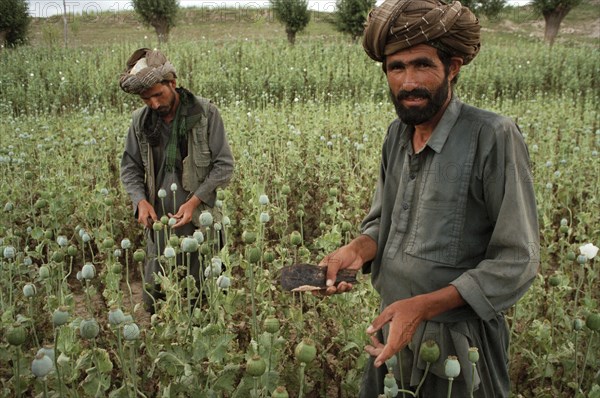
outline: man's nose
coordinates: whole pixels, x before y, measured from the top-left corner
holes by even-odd
[[[408,91],[412,91],[414,89],[419,87],[419,84],[418,79],[415,73],[408,70],[406,70],[404,78],[402,84],[402,90]]]
[[[154,98],[150,98],[149,100],[149,104],[152,109],[154,110],[158,109],[158,108],[160,105],[158,100]]]

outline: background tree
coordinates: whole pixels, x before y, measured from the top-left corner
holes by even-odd
[[[157,35],[159,44],[161,44],[168,41],[170,29],[175,25],[177,15],[179,8],[178,0],[133,0],[134,11],[141,17],[143,23],[154,28]]]
[[[0,0],[0,45],[5,45],[11,47],[26,43],[27,35],[30,22],[30,18],[28,12],[28,6],[26,0]]]
[[[310,20],[310,13],[308,9],[308,1],[304,0],[270,0],[271,5],[276,19],[285,25],[288,40],[292,46],[295,42],[295,37],[297,33],[302,31],[308,24]]]
[[[552,45],[558,33],[561,23],[564,18],[572,9],[580,4],[583,0],[533,0],[531,3],[535,11],[542,14],[545,20],[545,33],[544,38],[546,42]]]
[[[68,16],[67,11],[66,0],[63,0],[63,33],[64,47],[66,48],[68,44]]]
[[[336,0],[336,11],[334,15],[334,24],[337,30],[351,35],[352,39],[356,41],[363,33],[366,20],[369,12],[375,6],[375,0]]]
[[[478,16],[485,16],[490,19],[496,19],[502,11],[506,5],[506,0],[461,0],[461,4],[467,7],[472,11]]]

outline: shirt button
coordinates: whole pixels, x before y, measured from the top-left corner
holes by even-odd
[[[402,207],[404,210],[408,210],[409,206],[410,205],[406,202],[404,202],[402,203]]]

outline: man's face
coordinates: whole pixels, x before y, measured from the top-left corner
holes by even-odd
[[[163,117],[175,112],[174,108],[176,101],[175,81],[171,81],[164,83],[158,83],[140,94],[141,97],[145,104],[155,111],[162,117]]]
[[[450,82],[455,74],[452,66],[450,74],[446,71],[434,47],[422,44],[398,52],[386,58],[387,78],[391,97],[399,118],[405,123],[411,125],[420,125],[433,119],[446,105],[451,97]]]

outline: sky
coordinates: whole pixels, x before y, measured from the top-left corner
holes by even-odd
[[[66,0],[67,14],[81,14],[82,12],[91,13],[106,11],[116,12],[133,9],[131,0],[127,1],[117,0]],[[194,7],[212,9],[226,7],[234,7],[243,10],[254,8],[269,8],[269,0],[179,0],[180,7]],[[36,17],[47,17],[63,13],[63,0],[27,0],[29,7],[29,15]],[[316,11],[331,12],[335,10],[335,6],[336,0],[309,0],[309,9]],[[526,4],[529,0],[507,0],[508,4],[518,5]],[[384,0],[378,0],[376,4],[380,4]]]
[[[66,0],[67,12],[79,14],[83,12],[93,13],[91,12],[107,11],[116,12],[133,9],[132,1],[106,0]],[[270,4],[269,0],[257,0],[251,1],[245,0],[179,0],[180,7],[194,7],[212,9],[226,7],[233,7],[246,10],[253,8],[269,8]],[[30,16],[39,17],[46,17],[63,13],[63,0],[28,0]],[[317,11],[333,12],[335,8],[336,0],[309,0],[309,9]]]

